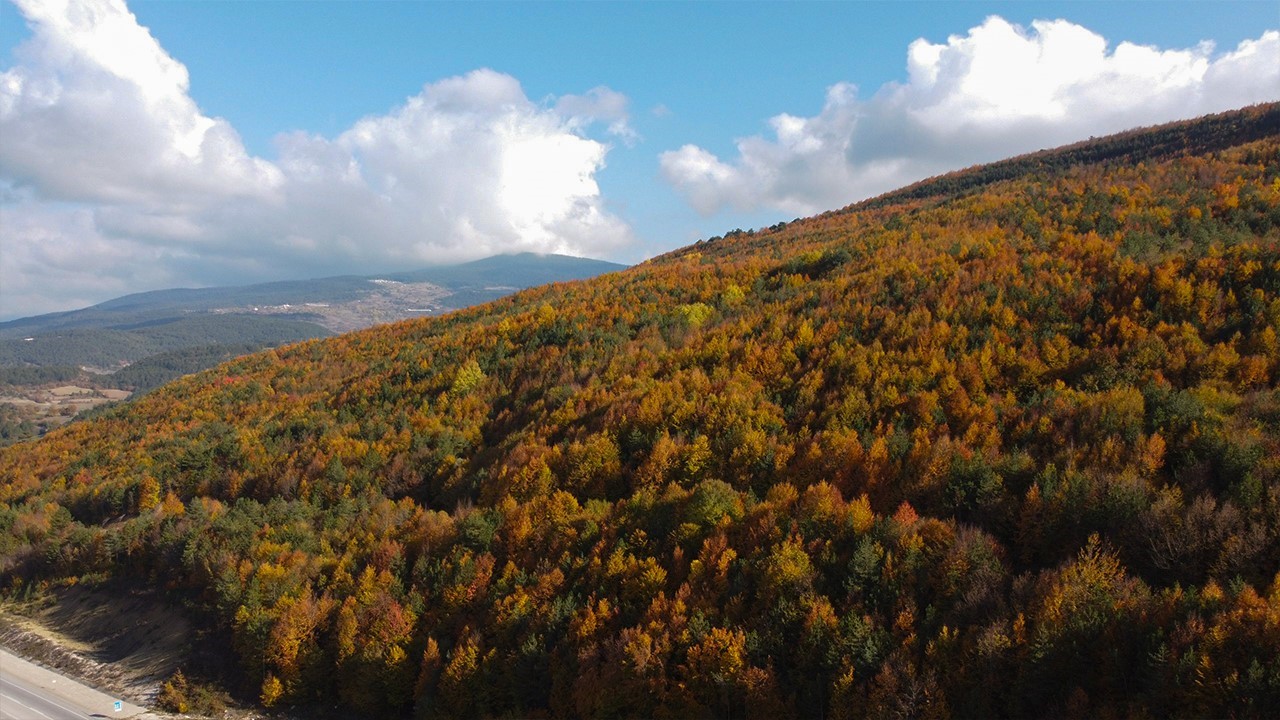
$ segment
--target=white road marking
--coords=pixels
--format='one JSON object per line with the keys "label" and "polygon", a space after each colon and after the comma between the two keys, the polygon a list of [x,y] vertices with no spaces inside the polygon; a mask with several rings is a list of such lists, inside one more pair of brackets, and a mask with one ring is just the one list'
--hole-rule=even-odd
{"label": "white road marking", "polygon": [[[0,698],[12,703],[20,706],[42,717],[52,720],[52,717],[38,710],[19,701],[11,696],[0,694]],[[10,716],[4,708],[0,708],[0,719],[7,720],[20,720],[15,716]]]}
{"label": "white road marking", "polygon": [[[22,702],[12,695],[0,691],[0,697],[10,701],[43,717],[52,720],[52,716],[46,714],[37,709]],[[0,715],[7,719],[9,715],[4,709],[0,707]],[[7,683],[10,690],[17,689],[22,689]],[[20,720],[15,717],[11,720]]]}
{"label": "white road marking", "polygon": [[[0,683],[3,683],[9,691],[17,690],[29,697],[34,697],[42,701],[59,708],[78,717],[88,717],[87,712],[81,709],[76,709],[70,708],[46,696],[38,695],[11,681],[0,679]],[[51,717],[23,703],[17,703],[37,712],[47,718]]]}

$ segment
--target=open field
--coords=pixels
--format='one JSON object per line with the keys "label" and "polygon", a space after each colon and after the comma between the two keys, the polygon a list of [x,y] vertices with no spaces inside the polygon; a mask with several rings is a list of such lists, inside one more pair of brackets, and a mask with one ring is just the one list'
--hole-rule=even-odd
{"label": "open field", "polygon": [[0,444],[8,444],[39,436],[70,421],[80,413],[110,403],[124,400],[131,396],[131,391],[114,388],[89,387],[71,384],[62,385],[0,386],[0,425],[4,431],[0,435]]}

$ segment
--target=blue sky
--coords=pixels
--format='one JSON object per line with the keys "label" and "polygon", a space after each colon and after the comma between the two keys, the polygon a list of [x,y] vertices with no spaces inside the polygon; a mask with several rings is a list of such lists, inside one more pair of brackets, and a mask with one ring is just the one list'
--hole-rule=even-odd
{"label": "blue sky", "polygon": [[[1037,19],[1068,19],[1110,39],[1182,49],[1209,39],[1224,49],[1280,25],[1280,2],[1070,2],[1066,3],[902,2],[480,2],[195,2],[150,0],[128,6],[192,75],[192,94],[207,113],[228,118],[256,153],[269,154],[274,134],[295,128],[336,135],[364,115],[383,112],[419,91],[425,83],[485,67],[516,76],[533,100],[605,85],[628,95],[639,112],[664,104],[673,114],[660,121],[637,114],[648,144],[666,148],[692,142],[717,152],[731,150],[733,138],[759,131],[765,119],[781,112],[808,114],[819,111],[825,89],[838,81],[853,82],[868,91],[905,78],[906,47],[918,37],[938,42],[976,26],[992,14],[1024,26]],[[23,32],[14,6],[5,4],[1,20],[7,49]]]}
{"label": "blue sky", "polygon": [[0,2],[0,229],[0,319],[76,307],[137,290],[398,269],[506,250],[562,251],[631,262],[737,227],[755,227],[840,206],[938,172],[1118,130],[1280,97],[1280,2],[966,2],[674,3],[183,2],[72,0],[68,8],[34,0]]}

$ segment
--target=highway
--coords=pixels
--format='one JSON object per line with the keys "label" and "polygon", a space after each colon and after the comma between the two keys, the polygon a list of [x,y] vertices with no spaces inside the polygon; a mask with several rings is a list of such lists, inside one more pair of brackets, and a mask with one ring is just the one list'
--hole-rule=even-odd
{"label": "highway", "polygon": [[144,714],[145,710],[125,701],[118,712],[114,708],[115,698],[61,675],[35,665],[4,650],[0,650],[0,720],[82,720],[96,718],[135,718]]}

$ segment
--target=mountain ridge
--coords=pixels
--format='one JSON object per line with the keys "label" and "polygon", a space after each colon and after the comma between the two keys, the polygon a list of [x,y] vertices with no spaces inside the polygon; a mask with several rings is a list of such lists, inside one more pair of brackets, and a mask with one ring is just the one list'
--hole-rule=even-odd
{"label": "mountain ridge", "polygon": [[[516,253],[464,263],[383,275],[357,276],[353,275],[208,288],[172,288],[124,295],[86,308],[0,322],[0,367],[23,365],[86,365],[109,369],[161,352],[178,351],[204,345],[256,344],[260,347],[306,339],[427,313],[437,314],[493,299],[511,290],[551,281],[580,279],[626,267],[605,261],[529,253]],[[382,277],[400,283],[394,287],[376,282]]]}
{"label": "mountain ridge", "polygon": [[[33,326],[44,331],[57,327],[78,327],[84,324],[100,324],[100,320],[83,320],[73,325],[51,325],[51,321],[82,316],[94,311],[163,307],[162,311],[171,313],[178,309],[206,311],[220,304],[231,303],[238,305],[254,304],[267,305],[312,293],[315,300],[334,300],[367,288],[368,282],[381,278],[407,282],[433,282],[449,287],[463,287],[485,278],[486,273],[503,282],[510,283],[518,279],[511,274],[533,271],[535,278],[549,278],[532,284],[552,281],[556,278],[580,279],[593,270],[606,271],[622,269],[627,266],[611,262],[570,256],[525,252],[498,255],[457,264],[425,268],[414,271],[366,275],[342,275],[300,280],[285,280],[251,284],[197,288],[169,288],[131,293],[83,308],[31,316],[0,322],[0,338],[12,337]],[[514,264],[536,261],[534,268]]]}
{"label": "mountain ridge", "polygon": [[[1070,164],[1087,165],[1119,161],[1130,163],[1161,160],[1183,155],[1211,153],[1238,144],[1267,137],[1280,127],[1280,103],[1266,103],[1194,119],[1132,129],[1101,138],[1092,138],[1057,148],[1044,149],[998,161],[965,168],[922,180],[872,198],[850,204],[836,213],[871,208],[904,200],[923,199],[934,195],[953,194],[962,188],[977,189],[1014,175],[1048,170]],[[1134,146],[1134,139],[1146,140],[1142,146]]]}

